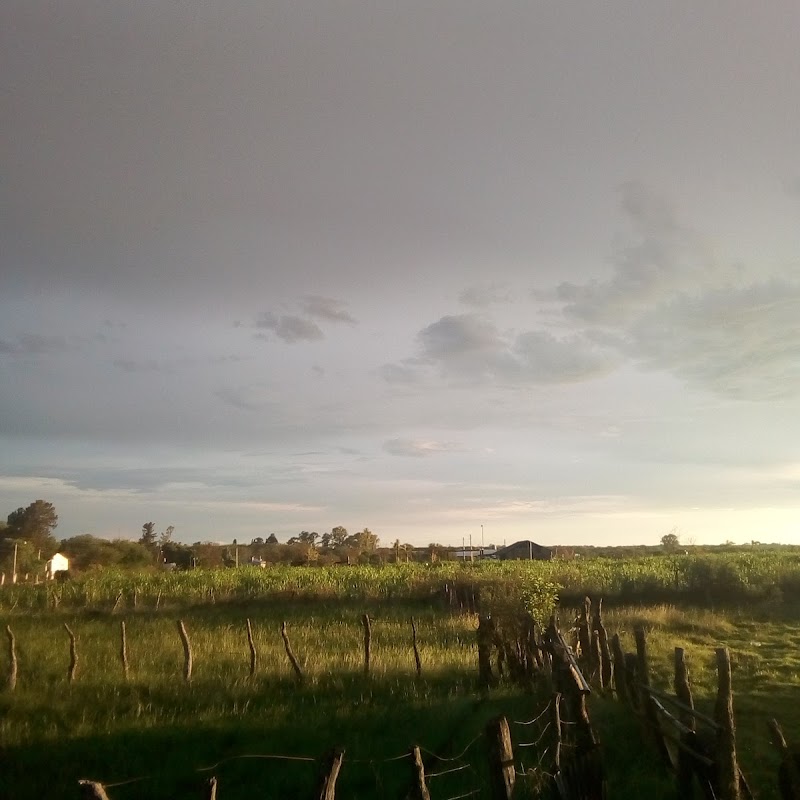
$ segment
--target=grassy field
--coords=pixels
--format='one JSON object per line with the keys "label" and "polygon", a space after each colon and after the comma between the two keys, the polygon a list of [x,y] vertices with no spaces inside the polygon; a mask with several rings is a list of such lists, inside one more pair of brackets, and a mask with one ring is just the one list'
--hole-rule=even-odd
{"label": "grassy field", "polygon": [[[16,691],[0,693],[0,798],[74,797],[78,778],[93,778],[108,784],[111,799],[195,796],[205,776],[218,775],[221,800],[249,797],[256,792],[309,797],[316,773],[314,760],[335,744],[346,749],[337,795],[346,798],[404,796],[412,773],[405,754],[413,743],[449,759],[466,749],[460,772],[431,779],[432,798],[442,800],[486,786],[485,759],[480,735],[488,718],[504,712],[513,722],[531,720],[547,700],[506,683],[486,694],[476,685],[476,617],[445,605],[441,581],[479,587],[487,597],[530,584],[537,566],[435,570],[400,568],[355,568],[316,574],[307,569],[219,574],[206,586],[198,574],[143,577],[136,587],[113,574],[54,588],[63,593],[56,608],[43,587],[7,587],[0,595],[3,624],[10,624],[16,637],[20,671]],[[714,648],[722,643],[731,648],[740,761],[759,799],[777,798],[777,755],[769,744],[766,721],[778,717],[789,739],[800,740],[800,715],[795,708],[800,679],[798,608],[787,601],[784,590],[793,573],[788,565],[773,571],[784,583],[761,584],[767,565],[757,565],[734,584],[726,564],[710,566],[730,585],[747,588],[751,603],[729,602],[719,607],[654,602],[630,604],[612,591],[604,616],[609,634],[619,631],[626,649],[633,650],[633,627],[641,623],[647,628],[654,685],[670,691],[674,646],[686,647],[697,706],[710,711],[716,691]],[[594,692],[589,706],[609,772],[610,797],[674,797],[671,778],[642,743],[634,719],[613,698]],[[182,678],[183,654],[175,623],[183,618],[192,642],[195,669],[189,685]],[[283,619],[306,677],[301,686],[294,678],[279,634]],[[67,683],[69,652],[64,622],[78,635],[77,681]],[[366,611],[372,619],[371,674],[364,676],[362,614]],[[259,656],[256,676],[250,678],[245,618],[252,621]],[[125,681],[119,658],[119,625],[125,619],[131,672]],[[417,619],[423,678],[416,679],[409,618]],[[517,750],[520,771],[537,765],[535,748]],[[515,742],[533,741],[536,729],[511,726]],[[597,583],[608,563],[587,569],[587,585]],[[657,572],[653,564],[639,581],[648,586]],[[7,653],[0,654],[0,679],[9,670]],[[564,607],[561,626],[566,629],[575,613]]]}

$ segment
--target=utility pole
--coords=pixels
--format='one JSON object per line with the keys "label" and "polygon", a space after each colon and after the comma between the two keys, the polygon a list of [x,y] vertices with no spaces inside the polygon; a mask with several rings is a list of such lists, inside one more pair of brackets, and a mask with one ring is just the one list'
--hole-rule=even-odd
{"label": "utility pole", "polygon": [[470,561],[474,561],[474,555],[472,541],[472,536],[470,533],[469,538],[470,557]]}
{"label": "utility pole", "polygon": [[12,574],[12,583],[16,584],[17,580],[17,562],[18,544],[15,540],[14,547],[13,563]]}

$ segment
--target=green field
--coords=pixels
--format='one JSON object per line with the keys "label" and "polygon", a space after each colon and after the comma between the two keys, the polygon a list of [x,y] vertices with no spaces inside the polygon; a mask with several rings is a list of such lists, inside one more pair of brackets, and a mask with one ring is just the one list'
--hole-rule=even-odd
{"label": "green field", "polygon": [[[78,778],[104,781],[112,798],[196,796],[205,777],[218,776],[221,800],[263,795],[311,796],[319,757],[336,744],[346,749],[336,796],[355,798],[405,796],[412,775],[407,752],[413,744],[448,759],[467,751],[455,764],[464,769],[429,780],[433,800],[486,789],[486,761],[481,735],[486,721],[502,712],[513,722],[531,721],[547,704],[547,696],[504,682],[487,694],[477,685],[476,616],[461,608],[464,594],[476,594],[483,605],[526,596],[541,604],[553,582],[562,588],[561,628],[567,629],[574,614],[569,604],[586,590],[606,598],[605,623],[609,633],[619,632],[626,650],[633,650],[633,627],[643,623],[648,632],[653,684],[671,690],[673,647],[686,647],[697,705],[710,712],[716,689],[714,646],[727,644],[732,655],[740,761],[759,798],[777,798],[777,755],[769,743],[766,721],[777,716],[790,740],[800,738],[800,716],[795,709],[800,683],[798,608],[786,599],[800,569],[793,557],[781,563],[772,556],[739,563],[726,557],[648,559],[638,563],[603,560],[566,563],[267,569],[136,576],[108,573],[49,587],[4,587],[0,595],[3,623],[12,626],[20,670],[16,690],[0,693],[0,796],[12,798],[75,797]],[[635,721],[610,695],[594,691],[589,708],[604,751],[611,797],[674,797],[672,777],[643,746]],[[183,651],[175,622],[183,618],[194,650],[192,681],[183,682]],[[282,620],[305,675],[302,684],[295,679],[279,633]],[[362,613],[372,619],[371,673],[364,675]],[[68,684],[69,644],[64,622],[77,634],[78,665],[75,682]],[[519,771],[533,768],[547,757],[532,747],[515,750]],[[512,727],[514,742],[525,745],[544,733],[541,724]],[[126,621],[130,673],[125,681],[119,656],[120,622]],[[245,619],[252,621],[258,656],[256,674],[251,678]],[[417,678],[411,642],[410,616],[416,618],[423,675]],[[0,677],[4,680],[9,664],[5,648],[0,657]],[[701,598],[692,580],[705,574]]]}

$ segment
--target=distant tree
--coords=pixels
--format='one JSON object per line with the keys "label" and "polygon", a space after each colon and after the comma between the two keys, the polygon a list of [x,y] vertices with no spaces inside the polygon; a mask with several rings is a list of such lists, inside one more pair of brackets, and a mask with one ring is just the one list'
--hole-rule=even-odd
{"label": "distant tree", "polygon": [[256,537],[251,541],[251,545],[258,546],[264,545],[265,541],[263,537]]}
{"label": "distant tree", "polygon": [[348,537],[347,529],[342,526],[334,526],[330,533],[330,537],[331,547],[343,546]]}
{"label": "distant tree", "polygon": [[142,534],[138,542],[152,550],[155,546],[157,541],[157,535],[155,531],[155,522],[147,522],[142,527]]}
{"label": "distant tree", "polygon": [[86,534],[63,540],[60,545],[60,551],[70,559],[70,570],[80,571],[96,567],[115,566],[133,568],[144,566],[152,562],[152,555],[148,549],[139,543],[124,539],[108,540]]}
{"label": "distant tree", "polygon": [[175,528],[171,525],[166,528],[166,530],[160,534],[159,539],[159,544],[162,548],[168,544],[172,541],[172,538]]}
{"label": "distant tree", "polygon": [[42,557],[48,557],[57,551],[57,541],[51,532],[57,527],[58,517],[53,504],[40,499],[33,502],[26,508],[20,508],[8,515],[7,525],[0,533],[0,537],[7,539],[19,539],[32,543],[37,550],[41,552]]}
{"label": "distant tree", "polygon": [[669,552],[673,552],[678,549],[680,542],[679,537],[673,528],[673,531],[666,534],[661,537],[661,544],[665,551]]}
{"label": "distant tree", "polygon": [[319,536],[320,535],[316,532],[303,531],[295,537],[291,537],[287,542],[287,544],[300,544],[307,545],[313,548],[316,546],[316,542]]}
{"label": "distant tree", "polygon": [[266,540],[266,544],[278,544],[278,540],[276,535],[273,533],[269,535]]}

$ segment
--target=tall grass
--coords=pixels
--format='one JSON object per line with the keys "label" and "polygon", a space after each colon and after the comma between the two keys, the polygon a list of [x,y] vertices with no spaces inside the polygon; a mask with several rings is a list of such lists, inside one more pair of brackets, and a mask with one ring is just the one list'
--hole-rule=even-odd
{"label": "tall grass", "polygon": [[151,609],[156,603],[179,607],[215,602],[247,603],[256,600],[337,600],[341,601],[426,600],[441,595],[445,586],[458,586],[478,593],[487,588],[555,585],[563,600],[569,604],[587,594],[615,602],[657,602],[732,603],[780,600],[800,592],[800,554],[770,551],[700,555],[650,556],[625,560],[603,558],[574,560],[416,564],[307,567],[276,566],[179,572],[135,574],[111,570],[99,571],[65,583],[42,585],[19,584],[0,588],[0,611],[27,611],[51,608],[106,608],[120,600],[120,607],[130,609],[135,601]]}

